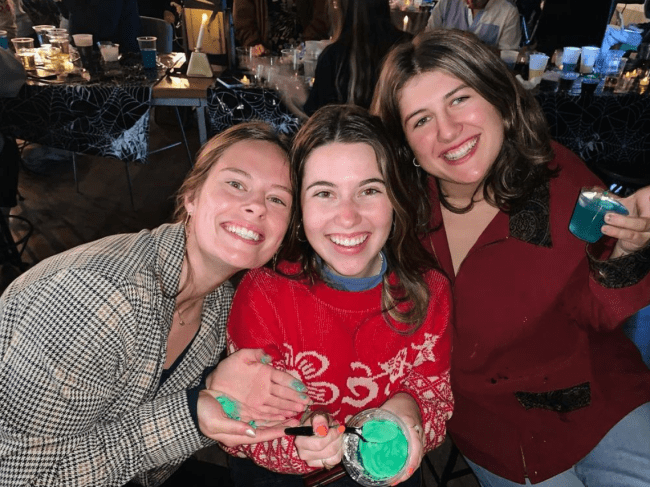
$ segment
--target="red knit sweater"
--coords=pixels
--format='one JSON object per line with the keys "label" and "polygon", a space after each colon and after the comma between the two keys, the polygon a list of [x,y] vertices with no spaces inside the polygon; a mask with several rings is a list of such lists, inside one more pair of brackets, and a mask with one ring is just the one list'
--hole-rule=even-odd
{"label": "red knit sweater", "polygon": [[[233,302],[228,325],[229,348],[231,352],[241,348],[262,348],[273,357],[275,366],[287,370],[308,386],[308,395],[316,402],[312,408],[329,411],[335,421],[343,423],[362,410],[380,406],[399,391],[409,393],[419,404],[425,436],[425,451],[434,448],[444,440],[447,420],[451,417],[453,406],[449,377],[451,343],[449,329],[451,299],[449,283],[439,272],[426,273],[431,295],[427,320],[414,334],[406,336],[392,331],[381,311],[381,285],[364,292],[349,292],[332,289],[320,281],[313,285],[283,277],[266,269],[257,269],[249,272],[239,285]],[[274,471],[289,473],[304,473],[315,470],[298,458],[293,437],[286,436],[278,440],[235,448],[224,448],[231,454],[243,453],[260,465]]]}

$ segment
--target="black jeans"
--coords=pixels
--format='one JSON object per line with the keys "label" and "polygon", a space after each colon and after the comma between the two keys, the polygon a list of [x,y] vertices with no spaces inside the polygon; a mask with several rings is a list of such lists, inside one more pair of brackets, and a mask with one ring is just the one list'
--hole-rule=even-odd
{"label": "black jeans", "polygon": [[[270,471],[257,465],[249,459],[244,459],[233,457],[229,457],[230,471],[234,487],[303,487],[302,475],[283,474]],[[359,487],[360,485],[347,475],[346,476],[328,485],[328,487]],[[408,480],[398,485],[401,487],[420,487],[421,483],[421,471],[419,468]]]}

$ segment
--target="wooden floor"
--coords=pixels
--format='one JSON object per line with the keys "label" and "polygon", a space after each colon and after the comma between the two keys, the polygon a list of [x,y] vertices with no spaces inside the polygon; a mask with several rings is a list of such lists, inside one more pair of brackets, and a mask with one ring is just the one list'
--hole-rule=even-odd
{"label": "wooden floor", "polygon": [[[57,158],[43,154],[43,149],[27,147],[25,154],[27,162],[20,175],[19,192],[23,199],[10,213],[26,217],[33,223],[34,231],[23,255],[23,260],[32,265],[48,257],[78,245],[112,234],[137,231],[155,227],[170,220],[173,209],[173,197],[189,168],[185,149],[180,147],[152,155],[148,165],[130,164],[129,169],[132,180],[135,208],[131,206],[124,162],[115,160],[84,156],[77,156],[79,192],[76,191],[71,158],[65,154]],[[157,118],[159,123],[152,122],[151,148],[160,147],[180,138],[174,116],[161,110]],[[227,457],[217,446],[197,452],[197,459],[225,466]],[[443,472],[450,446],[446,443],[429,454],[437,473]],[[479,487],[478,482],[471,475],[449,482],[449,487]],[[193,154],[199,148],[197,132],[194,123],[187,132]],[[424,487],[438,486],[429,471],[424,467]],[[22,226],[16,224],[12,229],[18,238],[23,233]],[[462,457],[457,468],[466,467]]]}

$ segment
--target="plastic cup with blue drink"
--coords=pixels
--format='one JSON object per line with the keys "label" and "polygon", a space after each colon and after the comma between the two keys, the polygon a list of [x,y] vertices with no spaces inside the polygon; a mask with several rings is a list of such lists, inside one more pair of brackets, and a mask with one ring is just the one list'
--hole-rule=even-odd
{"label": "plastic cup with blue drink", "polygon": [[407,427],[399,417],[388,411],[376,408],[363,411],[354,416],[346,425],[360,430],[360,434],[344,434],[343,441],[343,464],[350,477],[358,483],[367,487],[381,487],[393,485],[404,473],[408,467],[408,460],[411,449],[408,440],[409,436]]}
{"label": "plastic cup with blue drink", "polygon": [[581,54],[581,48],[577,47],[564,47],[563,51],[562,60],[562,70],[565,72],[575,72],[579,57]]}
{"label": "plastic cup with blue drink", "polygon": [[142,36],[137,38],[142,58],[143,67],[146,69],[152,69],[156,68],[157,64],[156,45],[157,38],[152,36]]}
{"label": "plastic cup with blue drink", "polygon": [[605,223],[604,219],[607,212],[612,212],[628,216],[629,212],[625,206],[614,198],[611,193],[596,187],[590,188],[582,188],[569,224],[569,229],[571,233],[582,240],[593,243],[599,240],[603,235],[601,228]]}
{"label": "plastic cup with blue drink", "polygon": [[8,35],[6,30],[0,30],[0,48],[8,49],[9,48],[8,41]]}

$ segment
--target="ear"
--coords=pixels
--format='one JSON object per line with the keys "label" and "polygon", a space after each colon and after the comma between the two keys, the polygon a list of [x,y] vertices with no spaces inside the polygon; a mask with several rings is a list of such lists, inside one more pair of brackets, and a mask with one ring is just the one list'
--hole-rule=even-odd
{"label": "ear", "polygon": [[188,214],[191,214],[195,212],[196,205],[195,202],[195,194],[190,194],[192,195],[186,195],[184,198],[184,206]]}

